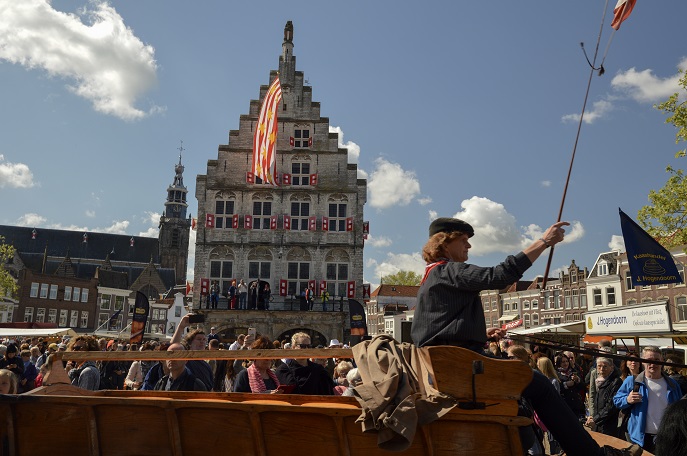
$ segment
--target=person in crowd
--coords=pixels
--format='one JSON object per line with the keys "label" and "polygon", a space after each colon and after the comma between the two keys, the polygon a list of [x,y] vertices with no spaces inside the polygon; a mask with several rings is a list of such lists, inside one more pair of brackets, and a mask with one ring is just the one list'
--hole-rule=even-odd
{"label": "person in crowd", "polygon": [[37,388],[43,385],[43,383],[44,379],[48,372],[48,365],[44,362],[38,370],[38,374],[35,381],[35,387]]}
{"label": "person in crowd", "polygon": [[[252,393],[279,393],[279,387],[280,383],[276,375],[271,368],[272,360],[268,359],[254,359],[248,368],[243,370],[237,375],[233,388],[233,392]],[[273,347],[270,340],[267,336],[259,336],[251,346],[251,350],[259,350],[272,349]]]}
{"label": "person in crowd", "polygon": [[246,336],[243,334],[239,334],[236,340],[229,346],[229,350],[237,350],[239,349],[243,346],[244,340]]}
{"label": "person in crowd", "polygon": [[667,407],[665,411],[656,435],[655,456],[687,456],[687,399],[683,398]]}
{"label": "person in crowd", "polygon": [[[620,369],[619,367],[621,381],[625,381],[628,376],[632,377],[637,375],[644,370],[641,362],[636,360],[623,359],[620,364]],[[619,410],[618,433],[619,438],[624,438],[628,443],[632,441],[628,432],[627,427],[630,415],[630,409]],[[629,351],[626,356],[633,357],[639,357],[636,351]]]}
{"label": "person in crowd", "polygon": [[[556,370],[551,360],[542,353],[538,352],[534,354],[540,355],[537,359],[536,363],[539,371],[550,380],[551,383],[555,390],[560,393],[560,381]],[[537,423],[541,427],[549,446],[548,451],[549,454],[558,454],[561,450],[560,446],[553,435],[548,430],[543,423]]]}
{"label": "person in crowd", "polygon": [[245,279],[240,279],[237,289],[239,302],[239,310],[247,310],[248,287],[244,280]]}
{"label": "person in crowd", "polygon": [[[588,387],[588,415],[592,417],[595,413],[596,395],[596,377],[598,373],[598,369],[595,368],[589,371],[586,377],[581,378],[585,378],[585,382]],[[602,345],[601,341],[599,345],[599,351],[603,357],[603,353],[612,353],[612,348],[608,345]]]}
{"label": "person in crowd", "polygon": [[[184,335],[186,330],[189,326],[189,314],[185,314],[180,320],[170,343],[181,343],[188,350],[206,350],[207,339],[204,330],[200,328],[193,330]],[[211,366],[204,360],[189,360],[185,366],[198,378],[203,382],[207,391],[211,391],[213,386],[213,372]]]}
{"label": "person in crowd", "polygon": [[[139,390],[142,388],[145,377],[143,366],[143,361],[139,360],[134,360],[129,368],[127,375],[125,379],[125,385],[127,389],[135,390]],[[146,347],[150,347],[145,344],[141,347],[140,351],[144,351]]]}
{"label": "person in crowd", "polygon": [[[187,361],[172,358],[164,361],[167,367],[168,373],[159,380],[155,386],[154,390],[175,391],[208,391],[204,383],[193,374],[187,367]],[[172,343],[166,351],[179,351],[188,349],[180,343]]]}
{"label": "person in crowd", "polygon": [[679,385],[664,373],[660,365],[652,363],[652,361],[662,361],[662,356],[658,347],[648,346],[643,348],[641,357],[644,361],[644,371],[633,377],[627,377],[614,397],[615,406],[622,410],[630,409],[630,415],[627,427],[631,441],[639,445],[646,450],[653,453],[655,448],[655,438],[662,418],[667,406],[679,400],[681,396],[681,391]]}
{"label": "person in crowd", "polygon": [[219,296],[220,292],[219,285],[216,280],[211,286],[210,293],[210,301],[211,307],[212,309],[216,309],[218,308]]}
{"label": "person in crowd", "polygon": [[228,308],[232,310],[236,309],[237,299],[237,292],[236,281],[232,281],[230,286],[228,290]]}
{"label": "person in crowd", "polygon": [[[332,378],[327,373],[324,367],[309,360],[300,358],[298,359],[289,359],[282,365],[277,370],[276,374],[281,384],[291,385],[295,385],[294,394],[319,395],[333,395],[334,384]],[[312,348],[310,335],[302,332],[298,332],[293,335],[291,341],[292,349],[307,349]]]}
{"label": "person in crowd", "polygon": [[594,413],[589,415],[586,421],[586,425],[591,427],[595,431],[614,437],[618,437],[618,417],[619,411],[614,404],[613,399],[622,383],[619,373],[611,359],[602,357],[596,358],[597,368],[597,373],[594,379],[596,392],[594,399]]}
{"label": "person in crowd", "polygon": [[[100,389],[100,381],[101,377],[100,372],[94,360],[87,360],[79,363],[72,361],[68,361],[66,368],[68,376],[71,380],[71,384],[80,388],[93,391]],[[67,348],[67,352],[86,351],[99,351],[97,340],[94,337],[86,335],[78,335],[71,339]]]}
{"label": "person in crowd", "polygon": [[[209,340],[208,346],[208,350],[211,351],[219,351],[220,349],[220,343],[218,339],[211,339],[213,340]],[[214,379],[217,367],[217,363],[218,359],[211,358],[206,360],[206,361],[210,366],[212,370],[213,375],[213,379]]]}
{"label": "person in crowd", "polygon": [[30,362],[37,368],[36,363],[37,363],[41,355],[42,355],[41,350],[46,351],[41,342],[41,346],[35,345],[30,347],[29,352],[30,350]]}
{"label": "person in crowd", "polygon": [[0,371],[0,394],[17,394],[17,378],[13,372],[3,367]]}
{"label": "person in crowd", "polygon": [[495,341],[491,341],[493,342],[489,342],[489,346],[488,349],[492,356],[496,358],[502,358],[502,354],[501,352],[499,343]]}
{"label": "person in crowd", "polygon": [[207,339],[208,343],[213,340],[217,340],[218,342],[220,341],[220,337],[219,334],[216,333],[216,328],[217,327],[213,326],[210,328],[210,332],[207,336]]}
{"label": "person in crowd", "polygon": [[[538,370],[538,368],[532,359],[532,356],[528,350],[524,346],[520,345],[512,345],[508,347],[506,354],[507,354],[506,359],[516,359],[521,361],[527,364],[534,370]],[[500,357],[500,355],[496,357]]]}
{"label": "person in crowd", "polygon": [[39,369],[41,368],[43,364],[47,361],[48,356],[58,351],[58,345],[55,343],[50,343],[47,348],[41,355],[38,359],[36,363],[36,367]]}
{"label": "person in crowd", "polygon": [[308,286],[308,287],[305,291],[305,297],[307,304],[308,310],[312,311],[313,310],[314,300],[314,288],[312,284]]}
{"label": "person in crowd", "polygon": [[270,306],[269,304],[271,297],[271,288],[269,284],[270,283],[265,282],[265,284],[263,290],[264,310],[269,310]]}
{"label": "person in crowd", "polygon": [[21,378],[24,370],[24,364],[20,357],[18,357],[18,348],[16,344],[10,342],[7,346],[4,356],[0,361],[0,369],[7,369],[14,373],[17,377],[17,379]]}
{"label": "person in crowd", "polygon": [[[677,382],[681,389],[681,395],[687,395],[687,378],[681,374],[679,368],[674,366],[664,366],[664,371],[669,377]],[[682,365],[685,362],[676,355],[670,355],[666,357],[666,362]]]}
{"label": "person in crowd", "polygon": [[336,395],[342,395],[348,388],[349,384],[347,378],[348,373],[354,368],[353,364],[348,361],[340,361],[336,366],[334,370],[334,384],[335,382],[334,393]]}
{"label": "person in crowd", "polygon": [[[427,264],[417,297],[417,304],[411,328],[411,336],[416,346],[455,345],[482,353],[488,338],[501,339],[505,334],[501,328],[486,328],[483,308],[479,293],[483,290],[501,289],[519,280],[536,259],[548,248],[564,240],[564,228],[569,222],[557,222],[547,229],[541,237],[518,254],[507,257],[504,262],[494,267],[480,267],[468,264],[469,238],[474,235],[474,230],[470,224],[456,218],[438,218],[430,224],[428,241],[423,249],[423,257]],[[609,447],[600,448],[594,440],[584,429],[578,418],[568,409],[547,378],[536,371],[530,383],[523,392],[523,396],[532,404],[539,417],[553,434],[569,456],[587,456],[629,454],[635,451],[634,447],[621,450]]]}
{"label": "person in crowd", "polygon": [[35,380],[38,375],[38,371],[35,366],[31,361],[31,350],[22,350],[21,354],[21,358],[24,365],[24,370],[22,374],[19,379],[19,392],[22,393],[29,391],[35,388]]}
{"label": "person in crowd", "polygon": [[348,385],[347,389],[342,394],[342,396],[354,397],[354,393],[355,387],[359,386],[362,382],[361,376],[357,368],[354,368],[349,371],[346,378]]}
{"label": "person in crowd", "polygon": [[255,281],[250,284],[249,288],[248,303],[248,309],[253,310],[257,309],[258,289],[258,281]]}
{"label": "person in crowd", "polygon": [[586,409],[584,403],[577,391],[577,385],[583,383],[581,379],[572,368],[568,357],[564,353],[560,353],[554,357],[554,362],[561,384],[560,393],[570,410],[577,416],[578,420],[586,419]]}
{"label": "person in crowd", "polygon": [[[323,311],[326,311],[326,305],[330,298],[330,293],[325,289],[324,289],[321,294],[321,298],[322,308]],[[333,307],[332,305],[332,309],[333,311]]]}
{"label": "person in crowd", "polygon": [[234,369],[234,365],[233,360],[221,359],[223,360],[217,360],[217,365],[214,378],[213,392],[232,392],[234,384],[236,380],[236,373]]}
{"label": "person in crowd", "polygon": [[[101,389],[113,389],[120,390],[124,389],[124,383],[128,370],[124,361],[116,360],[110,360],[100,362]],[[118,345],[115,340],[109,340],[107,344],[107,351],[117,351]]]}
{"label": "person in crowd", "polygon": [[[165,375],[169,373],[165,362],[157,361],[152,364],[148,371],[144,376],[144,380],[143,384],[140,389],[143,390],[153,390],[158,381]],[[158,345],[154,348],[154,351],[165,351],[169,348],[169,344],[165,342]]]}

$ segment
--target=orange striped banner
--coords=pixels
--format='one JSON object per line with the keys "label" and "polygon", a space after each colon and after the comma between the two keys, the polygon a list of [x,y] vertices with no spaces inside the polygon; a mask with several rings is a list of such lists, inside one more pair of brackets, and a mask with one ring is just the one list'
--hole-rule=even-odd
{"label": "orange striped banner", "polygon": [[282,97],[281,85],[278,77],[276,77],[265,96],[260,112],[257,127],[255,131],[253,149],[253,158],[252,171],[255,177],[261,179],[263,183],[276,185],[276,143],[278,126],[277,123],[277,115],[278,107]]}

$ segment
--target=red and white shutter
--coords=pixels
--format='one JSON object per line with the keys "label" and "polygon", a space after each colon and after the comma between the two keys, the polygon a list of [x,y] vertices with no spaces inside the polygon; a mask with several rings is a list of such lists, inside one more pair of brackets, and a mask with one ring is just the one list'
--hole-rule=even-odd
{"label": "red and white shutter", "polygon": [[346,219],[346,231],[353,231],[353,217],[350,217]]}
{"label": "red and white shutter", "polygon": [[329,229],[329,222],[328,217],[324,217],[323,215],[322,220],[322,230],[324,231],[328,231]]}
{"label": "red and white shutter", "polygon": [[201,283],[201,295],[205,295],[209,294],[209,291],[210,283],[208,278],[201,278],[200,285]]}
{"label": "red and white shutter", "polygon": [[282,296],[287,296],[288,283],[287,280],[281,279],[279,283],[279,295]]}
{"label": "red and white shutter", "polygon": [[254,173],[249,171],[246,175],[246,182],[249,184],[254,184],[255,180],[255,178]]}
{"label": "red and white shutter", "polygon": [[270,229],[273,230],[277,229],[277,215],[274,215],[270,217]]}
{"label": "red and white shutter", "polygon": [[290,215],[284,214],[283,219],[284,217],[284,223],[283,221],[284,229],[286,230],[290,230],[291,228],[291,219]]}
{"label": "red and white shutter", "polygon": [[316,229],[316,220],[317,220],[316,216],[310,216],[308,220],[309,222],[308,227],[309,231],[315,231]]}
{"label": "red and white shutter", "polygon": [[252,215],[248,215],[248,214],[244,216],[244,228],[247,229],[252,229]]}
{"label": "red and white shutter", "polygon": [[355,296],[355,281],[349,281],[347,284],[347,297],[350,298],[354,298]]}
{"label": "red and white shutter", "polygon": [[291,185],[291,174],[287,173],[282,173],[282,181],[283,185]]}
{"label": "red and white shutter", "polygon": [[313,139],[311,136],[308,140],[308,147],[311,148],[313,144]]}
{"label": "red and white shutter", "polygon": [[320,288],[320,294],[322,294],[326,291],[327,287],[326,281],[325,280],[321,280],[319,290]]}
{"label": "red and white shutter", "polygon": [[313,292],[315,292],[316,288],[316,281],[314,280],[309,280],[308,283],[308,288],[312,288]]}
{"label": "red and white shutter", "polygon": [[289,139],[289,143],[291,147],[294,147],[295,143],[295,140],[293,136],[292,135]]}
{"label": "red and white shutter", "polygon": [[236,229],[238,228],[239,220],[239,216],[238,214],[234,214],[232,217],[232,228]]}
{"label": "red and white shutter", "polygon": [[318,182],[318,176],[315,172],[315,174],[310,174],[309,177],[309,185],[314,186],[316,186]]}
{"label": "red and white shutter", "polygon": [[208,228],[214,228],[215,224],[215,215],[213,214],[206,214],[206,220],[205,227]]}

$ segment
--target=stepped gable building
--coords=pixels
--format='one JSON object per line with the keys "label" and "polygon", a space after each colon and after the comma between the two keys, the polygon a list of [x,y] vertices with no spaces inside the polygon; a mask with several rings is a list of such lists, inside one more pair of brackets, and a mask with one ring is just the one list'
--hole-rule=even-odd
{"label": "stepped gable building", "polygon": [[[60,327],[71,327],[78,331],[94,331],[120,309],[118,320],[111,329],[124,329],[132,315],[135,295],[134,291],[141,291],[152,300],[156,300],[186,278],[185,260],[183,272],[176,268],[182,264],[180,257],[187,258],[190,220],[185,219],[185,189],[181,180],[183,166],[179,163],[174,185],[169,188],[165,215],[161,220],[160,239],[128,235],[0,225],[0,236],[17,251],[8,269],[19,285],[17,304],[12,311],[4,314],[2,323],[18,321],[56,324]],[[178,210],[169,209],[176,204],[182,207]]]}
{"label": "stepped gable building", "polygon": [[[202,289],[202,283],[218,284],[221,291],[226,291],[233,281],[260,282],[262,288],[269,283],[273,300],[269,310],[289,310],[309,286],[313,285],[318,298],[326,289],[330,302],[343,303],[344,313],[347,308],[346,298],[362,297],[363,253],[363,207],[366,201],[366,180],[357,178],[357,164],[349,163],[347,149],[338,148],[338,134],[330,132],[329,118],[320,116],[320,103],[312,100],[312,88],[304,83],[304,73],[296,70],[296,59],[293,53],[293,26],[290,20],[285,27],[278,71],[270,71],[268,83],[260,86],[260,99],[250,101],[249,113],[240,117],[238,130],[230,130],[228,144],[219,146],[217,158],[207,161],[207,174],[197,176],[196,194],[200,221],[196,239],[194,307],[198,308],[207,291]],[[252,175],[253,142],[261,105],[270,85],[278,75],[283,94],[278,109],[278,133],[276,139],[276,162],[278,186],[264,184]],[[315,310],[323,310],[317,298]]]}

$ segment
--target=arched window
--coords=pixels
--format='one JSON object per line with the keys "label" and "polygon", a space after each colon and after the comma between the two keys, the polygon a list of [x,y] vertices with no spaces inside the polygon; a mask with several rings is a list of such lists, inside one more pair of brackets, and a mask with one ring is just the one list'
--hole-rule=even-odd
{"label": "arched window", "polygon": [[334,249],[327,253],[325,260],[326,273],[325,276],[327,286],[327,290],[331,297],[336,297],[347,296],[347,284],[350,279],[350,258],[347,252],[342,249]]}

